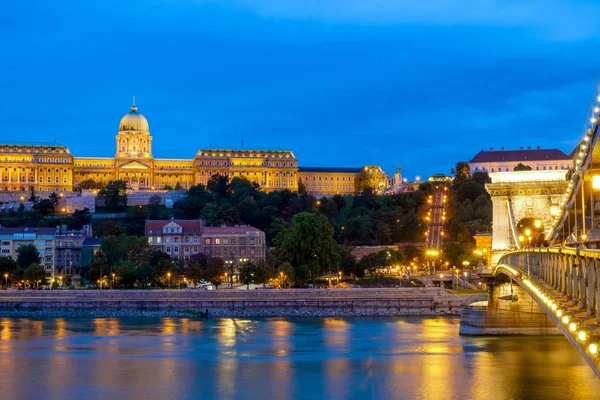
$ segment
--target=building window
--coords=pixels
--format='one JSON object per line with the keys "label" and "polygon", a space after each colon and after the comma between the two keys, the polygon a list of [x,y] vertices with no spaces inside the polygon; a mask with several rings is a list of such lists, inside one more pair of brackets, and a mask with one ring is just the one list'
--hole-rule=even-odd
{"label": "building window", "polygon": [[220,245],[221,243],[221,239],[217,238],[213,240],[215,241],[214,242],[216,245]]}

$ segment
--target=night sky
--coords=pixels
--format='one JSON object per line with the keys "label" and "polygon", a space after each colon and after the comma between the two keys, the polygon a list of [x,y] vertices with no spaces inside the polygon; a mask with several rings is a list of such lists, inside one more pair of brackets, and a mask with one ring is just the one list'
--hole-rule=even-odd
{"label": "night sky", "polygon": [[600,70],[600,26],[593,18],[600,15],[599,1],[385,0],[185,0],[19,1],[3,1],[0,7],[0,130],[1,140],[52,141],[67,145],[75,156],[114,156],[119,119],[127,112],[134,94],[140,111],[149,120],[154,157],[191,159],[199,148],[210,146],[239,146],[243,137],[245,147],[292,149],[303,166],[359,166],[374,163],[393,173],[392,166],[403,165],[406,178],[448,172],[456,161],[467,160],[482,149],[538,145],[570,152],[579,139]]}

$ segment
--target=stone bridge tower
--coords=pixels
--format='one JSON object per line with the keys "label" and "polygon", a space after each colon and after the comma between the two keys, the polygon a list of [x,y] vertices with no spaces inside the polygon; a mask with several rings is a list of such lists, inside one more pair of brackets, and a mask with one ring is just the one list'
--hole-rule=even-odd
{"label": "stone bridge tower", "polygon": [[533,218],[541,220],[546,234],[548,234],[554,220],[560,213],[558,206],[568,187],[567,175],[569,170],[546,170],[544,171],[522,171],[489,173],[492,182],[485,186],[491,196],[493,207],[492,254],[492,263],[495,264],[499,257],[507,250],[519,248],[518,238],[520,234],[517,227],[518,222],[525,218]]}

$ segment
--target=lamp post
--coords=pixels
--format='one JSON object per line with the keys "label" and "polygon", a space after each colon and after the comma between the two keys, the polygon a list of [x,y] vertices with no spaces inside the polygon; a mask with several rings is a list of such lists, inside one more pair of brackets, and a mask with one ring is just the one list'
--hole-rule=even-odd
{"label": "lamp post", "polygon": [[168,284],[167,289],[171,288],[170,287],[170,283],[171,273],[169,272],[167,273],[168,279]]}
{"label": "lamp post", "polygon": [[[469,267],[470,262],[466,260],[462,262],[463,266],[464,266],[465,270]],[[467,272],[466,271],[462,274],[466,277],[467,276]],[[466,281],[464,285],[466,291]]]}
{"label": "lamp post", "polygon": [[4,274],[5,280],[5,288],[6,286],[5,290],[8,290],[8,274],[6,273]]}
{"label": "lamp post", "polygon": [[468,274],[466,271],[464,272],[463,273],[465,279],[464,280],[464,286],[466,291],[467,287],[467,278]]}
{"label": "lamp post", "polygon": [[115,285],[115,273],[112,273],[112,288],[114,291]]}

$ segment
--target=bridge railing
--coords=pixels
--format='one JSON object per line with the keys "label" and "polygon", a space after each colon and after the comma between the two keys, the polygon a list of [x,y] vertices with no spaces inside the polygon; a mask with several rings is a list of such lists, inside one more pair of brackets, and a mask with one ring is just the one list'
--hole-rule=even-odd
{"label": "bridge railing", "polygon": [[503,255],[494,270],[494,274],[504,274],[514,279],[531,294],[534,299],[565,334],[570,341],[578,346],[588,361],[593,363],[595,371],[599,371],[600,361],[600,290],[600,250],[580,248],[551,247],[549,248],[531,248],[509,252]]}

